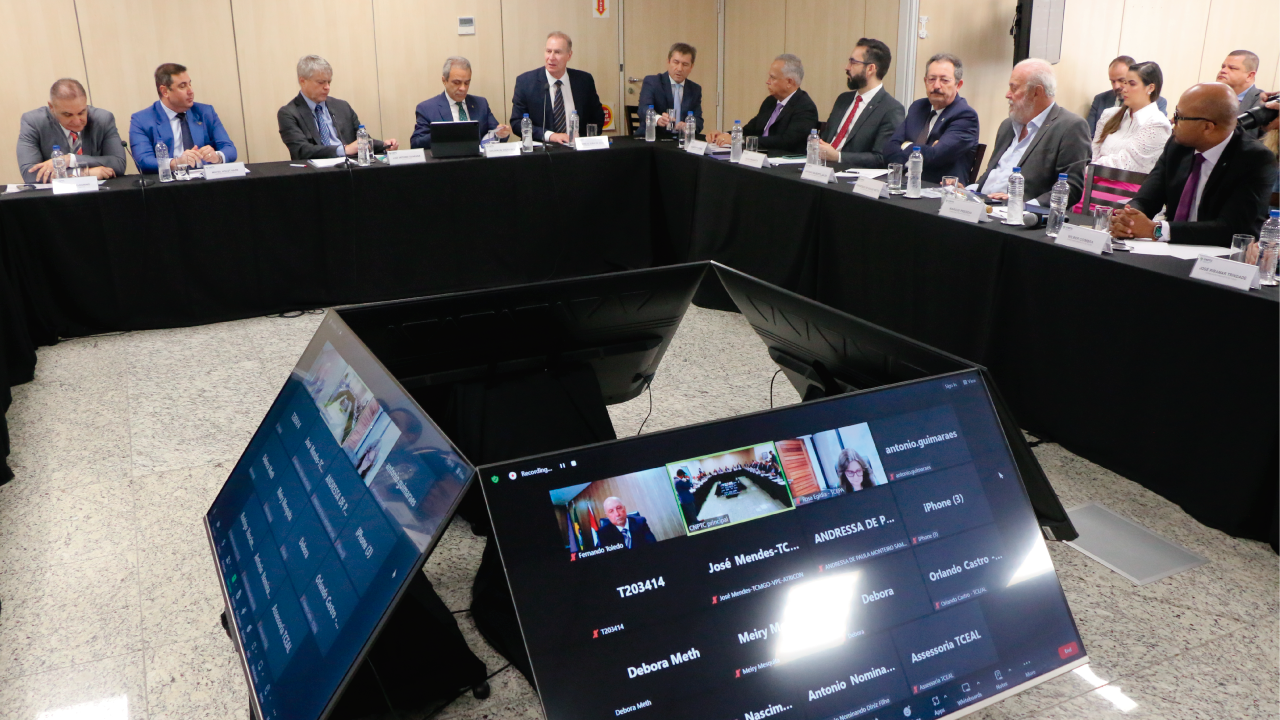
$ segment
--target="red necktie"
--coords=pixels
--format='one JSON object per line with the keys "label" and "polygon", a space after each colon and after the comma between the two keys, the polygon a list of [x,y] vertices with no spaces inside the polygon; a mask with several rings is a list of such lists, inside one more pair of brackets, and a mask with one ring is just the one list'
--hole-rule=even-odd
{"label": "red necktie", "polygon": [[855,100],[852,109],[832,143],[832,145],[835,149],[839,150],[850,128],[854,118],[857,114],[862,99],[862,95],[858,95]]}

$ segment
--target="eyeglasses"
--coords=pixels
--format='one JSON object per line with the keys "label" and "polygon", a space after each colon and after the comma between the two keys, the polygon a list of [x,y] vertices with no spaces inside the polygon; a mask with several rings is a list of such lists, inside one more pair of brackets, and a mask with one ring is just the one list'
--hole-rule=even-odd
{"label": "eyeglasses", "polygon": [[1191,117],[1182,115],[1179,110],[1176,110],[1172,119],[1174,123],[1188,121],[1198,121],[1215,122],[1211,119],[1202,117]]}
{"label": "eyeglasses", "polygon": [[857,64],[862,65],[866,65],[871,63],[863,61],[855,60],[857,59],[850,57],[847,62],[851,65]]}

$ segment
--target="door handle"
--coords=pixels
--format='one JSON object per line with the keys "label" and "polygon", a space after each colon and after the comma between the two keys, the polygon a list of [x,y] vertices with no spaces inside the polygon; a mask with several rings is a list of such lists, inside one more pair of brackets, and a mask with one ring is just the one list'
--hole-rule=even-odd
{"label": "door handle", "polygon": [[628,77],[627,80],[630,83],[638,83],[643,82],[641,78],[632,77]]}

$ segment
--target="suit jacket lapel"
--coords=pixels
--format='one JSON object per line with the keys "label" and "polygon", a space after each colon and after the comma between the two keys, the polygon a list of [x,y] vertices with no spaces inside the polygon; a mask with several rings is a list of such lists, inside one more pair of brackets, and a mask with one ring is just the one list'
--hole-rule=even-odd
{"label": "suit jacket lapel", "polygon": [[198,148],[213,144],[209,142],[209,136],[203,123],[203,119],[199,112],[197,107],[193,106],[187,114],[188,125],[190,129],[193,143]]}
{"label": "suit jacket lapel", "polygon": [[665,72],[659,75],[667,107],[674,108],[677,112],[680,116],[682,108],[676,108],[674,104],[674,93],[669,73]]}
{"label": "suit jacket lapel", "polygon": [[1237,132],[1230,143],[1226,146],[1218,161],[1212,169],[1201,196],[1201,208],[1205,205],[1206,200],[1210,198],[1222,182],[1228,171],[1229,165],[1240,143],[1238,139],[1241,135]]}
{"label": "suit jacket lapel", "polygon": [[295,99],[295,104],[301,117],[302,127],[312,141],[318,143],[320,142],[319,131],[314,114],[309,108],[300,92]]}
{"label": "suit jacket lapel", "polygon": [[883,88],[861,109],[861,114],[855,121],[849,132],[850,138],[857,133],[859,129],[867,123],[869,118],[873,111],[880,103],[883,99],[883,93],[888,91]]}
{"label": "suit jacket lapel", "polygon": [[160,101],[156,101],[153,107],[153,112],[158,116],[158,124],[157,139],[166,143],[171,155],[174,147],[174,140],[172,130],[168,116],[163,105]]}
{"label": "suit jacket lapel", "polygon": [[[1047,117],[1043,125],[1039,128],[1022,156],[1020,163],[1024,164],[1038,145],[1061,112],[1061,106],[1055,106]],[[1012,122],[1010,126],[1012,130]]]}

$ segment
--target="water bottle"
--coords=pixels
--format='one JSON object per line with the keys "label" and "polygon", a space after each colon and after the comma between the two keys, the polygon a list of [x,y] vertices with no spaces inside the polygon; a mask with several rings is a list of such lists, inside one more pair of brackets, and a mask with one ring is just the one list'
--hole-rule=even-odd
{"label": "water bottle", "polygon": [[532,122],[528,114],[524,113],[521,122],[521,132],[522,152],[532,152],[534,139]]}
{"label": "water bottle", "polygon": [[821,151],[819,137],[817,129],[812,129],[807,140],[806,149],[806,165],[825,166]]}
{"label": "water bottle", "polygon": [[569,143],[574,144],[580,135],[580,118],[578,112],[574,110],[569,119],[568,127]]}
{"label": "water bottle", "polygon": [[692,141],[696,140],[696,120],[692,111],[689,111],[686,117],[683,130],[680,136],[680,148],[686,148]]}
{"label": "water bottle", "polygon": [[358,165],[363,166],[368,166],[372,164],[373,160],[373,148],[372,141],[364,125],[360,125],[358,129],[357,136],[358,149],[357,160]]}
{"label": "water bottle", "polygon": [[54,145],[51,154],[51,158],[53,169],[53,179],[64,179],[68,177],[67,169],[68,165],[68,161],[67,157],[60,149],[60,145]]}
{"label": "water bottle", "polygon": [[1007,217],[1004,224],[1023,226],[1024,200],[1024,191],[1025,181],[1020,167],[1015,167],[1008,181]]}
{"label": "water bottle", "polygon": [[168,147],[162,141],[155,144],[155,156],[157,161],[159,182],[169,182],[174,179],[170,165],[170,159]]}
{"label": "water bottle", "polygon": [[734,125],[731,131],[731,143],[730,162],[735,163],[740,162],[743,149],[743,132],[740,120],[735,120]]}
{"label": "water bottle", "polygon": [[1272,209],[1270,213],[1269,219],[1263,223],[1259,236],[1259,277],[1260,285],[1269,286],[1276,285],[1277,256],[1280,252],[1280,210]]}
{"label": "water bottle", "polygon": [[656,142],[656,113],[653,105],[649,105],[646,111],[645,120],[645,142]]}
{"label": "water bottle", "polygon": [[1070,187],[1067,174],[1061,173],[1052,189],[1050,211],[1047,224],[1047,236],[1052,237],[1057,237],[1065,220],[1068,200],[1070,192]]}
{"label": "water bottle", "polygon": [[913,146],[911,155],[909,157],[907,165],[907,186],[905,197],[917,199],[921,197],[921,187],[923,163],[923,158],[920,146]]}

